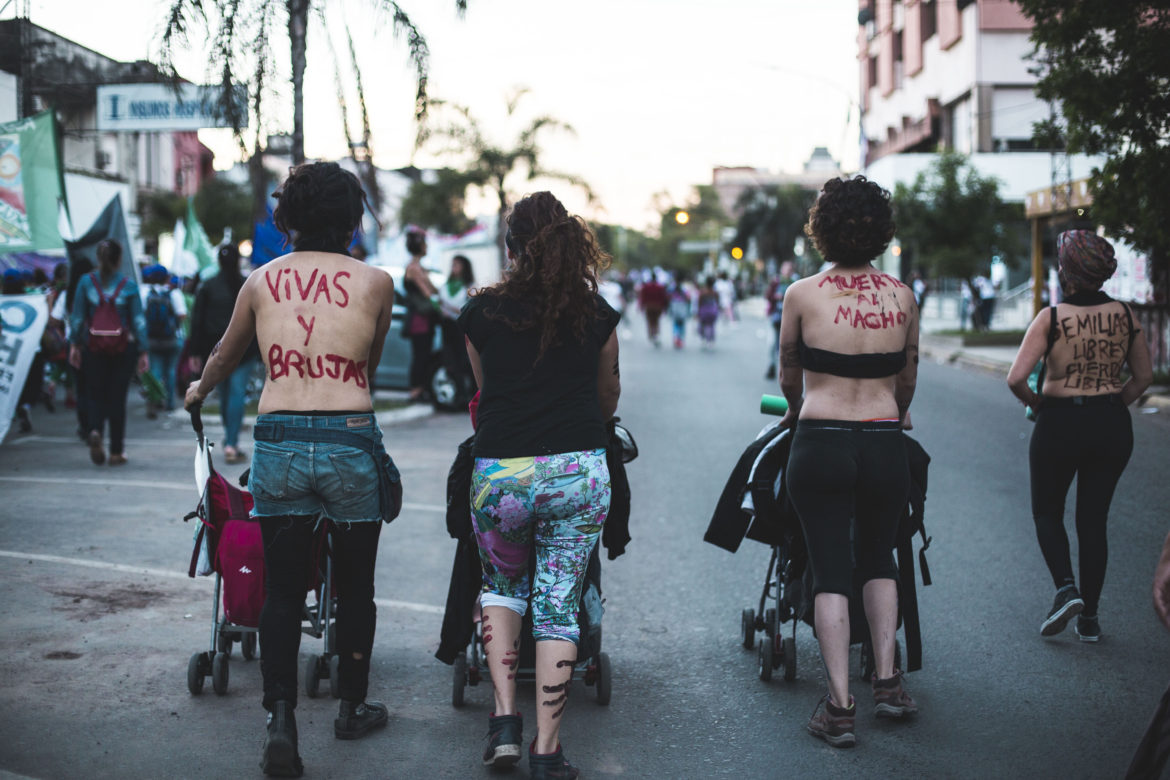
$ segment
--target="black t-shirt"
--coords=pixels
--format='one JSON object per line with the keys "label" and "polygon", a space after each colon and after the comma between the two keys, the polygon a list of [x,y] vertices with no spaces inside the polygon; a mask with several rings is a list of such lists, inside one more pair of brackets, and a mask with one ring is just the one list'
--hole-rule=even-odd
{"label": "black t-shirt", "polygon": [[540,331],[538,326],[518,331],[503,320],[518,321],[526,312],[526,303],[485,292],[468,300],[457,322],[480,355],[483,379],[477,417],[478,427],[473,453],[475,457],[498,458],[535,456],[604,448],[608,440],[598,398],[598,363],[601,350],[621,317],[602,297],[596,295],[597,315],[586,332],[583,344],[565,326],[556,345],[549,347],[538,362]]}

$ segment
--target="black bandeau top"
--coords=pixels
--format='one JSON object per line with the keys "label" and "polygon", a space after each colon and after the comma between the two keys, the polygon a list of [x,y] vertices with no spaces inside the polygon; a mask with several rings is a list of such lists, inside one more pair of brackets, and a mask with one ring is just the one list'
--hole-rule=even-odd
{"label": "black bandeau top", "polygon": [[845,354],[810,347],[801,339],[798,346],[802,367],[807,370],[850,378],[881,378],[898,374],[907,364],[906,352]]}

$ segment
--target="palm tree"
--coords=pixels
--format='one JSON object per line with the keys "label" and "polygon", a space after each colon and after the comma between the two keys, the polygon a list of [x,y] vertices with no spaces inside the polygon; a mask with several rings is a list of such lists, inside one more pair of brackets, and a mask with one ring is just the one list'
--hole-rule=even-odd
{"label": "palm tree", "polygon": [[[430,127],[424,124],[421,134],[422,144],[438,140],[441,154],[469,157],[464,167],[469,183],[492,191],[498,200],[497,231],[496,241],[501,269],[506,265],[505,239],[506,229],[505,221],[510,202],[506,182],[516,170],[523,169],[527,179],[548,178],[560,180],[583,189],[590,202],[596,200],[593,191],[584,180],[573,174],[549,170],[540,164],[541,151],[536,138],[553,129],[574,134],[572,126],[549,116],[538,116],[523,127],[514,141],[507,145],[499,144],[485,135],[480,124],[466,107],[435,99],[432,104],[439,110],[446,109],[446,121]],[[520,100],[529,90],[517,87],[506,98],[506,112],[510,119],[516,116]]]}
{"label": "palm tree", "polygon": [[754,237],[761,259],[777,263],[792,258],[794,254],[795,239],[801,235],[808,211],[815,200],[815,193],[794,184],[786,185],[771,185],[751,189],[744,192],[737,201],[735,209],[739,214],[735,242],[738,246],[745,246]]}
{"label": "palm tree", "polygon": [[[282,15],[286,22],[289,41],[293,95],[292,153],[294,164],[304,162],[303,86],[310,15],[315,9],[324,13],[324,0],[175,0],[171,0],[163,30],[160,53],[161,68],[174,82],[178,80],[174,65],[174,48],[185,43],[192,26],[202,26],[210,36],[209,63],[219,75],[219,101],[224,114],[236,130],[242,148],[244,144],[240,130],[247,119],[233,92],[236,84],[246,83],[250,86],[253,112],[261,106],[261,93],[273,70],[273,44],[277,38],[276,21]],[[394,33],[405,38],[416,75],[415,119],[421,123],[428,111],[427,81],[429,50],[426,40],[400,5],[393,0],[373,0],[375,7],[390,12]],[[455,0],[456,9],[461,14],[466,10],[467,0]],[[258,149],[260,116],[256,116]],[[213,10],[216,19],[209,19],[208,10]],[[241,78],[250,68],[251,78]]]}

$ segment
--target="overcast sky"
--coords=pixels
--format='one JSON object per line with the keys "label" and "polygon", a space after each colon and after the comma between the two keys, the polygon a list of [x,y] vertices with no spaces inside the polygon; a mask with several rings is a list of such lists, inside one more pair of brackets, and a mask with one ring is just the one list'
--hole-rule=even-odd
{"label": "overcast sky", "polygon": [[[796,172],[815,146],[825,146],[851,171],[858,161],[856,33],[857,0],[596,0],[587,3],[558,0],[471,0],[465,18],[456,17],[454,0],[400,0],[426,37],[431,51],[430,95],[466,106],[501,143],[512,140],[523,121],[545,113],[573,126],[577,135],[547,135],[545,166],[584,177],[600,196],[600,211],[564,185],[548,184],[571,208],[588,216],[640,228],[656,223],[653,196],[665,190],[674,202],[683,203],[694,184],[709,183],[714,165],[741,165]],[[372,0],[328,0],[327,22],[334,39],[343,46],[342,20],[352,28],[372,119],[375,160],[381,166],[456,164],[413,150],[413,76],[406,50]],[[122,60],[154,58],[166,2],[146,0],[32,0],[32,21],[104,54]],[[333,62],[320,20],[310,27],[306,87],[306,152],[310,157],[335,158],[345,153]],[[181,75],[193,81],[210,80],[203,41],[196,38],[179,61]],[[230,167],[236,148],[224,131],[202,131],[201,138],[217,152],[216,167]],[[520,122],[505,122],[505,96],[518,85],[531,89],[519,109]],[[273,114],[272,132],[291,130],[290,88],[283,85],[282,106]],[[352,75],[343,52],[342,78],[352,94]],[[287,47],[278,45],[278,66],[287,74]],[[351,93],[351,126],[356,135],[359,120]],[[536,186],[519,179],[509,184],[520,192]]]}

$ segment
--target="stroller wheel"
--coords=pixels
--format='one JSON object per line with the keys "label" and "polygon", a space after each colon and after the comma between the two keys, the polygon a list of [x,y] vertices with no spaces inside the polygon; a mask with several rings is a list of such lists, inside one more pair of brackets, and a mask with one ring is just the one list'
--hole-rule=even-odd
{"label": "stroller wheel", "polygon": [[189,692],[193,695],[198,695],[202,692],[205,674],[203,657],[205,656],[202,652],[198,652],[191,657],[188,665],[187,676],[187,684]]}
{"label": "stroller wheel", "polygon": [[328,665],[330,685],[330,693],[333,699],[339,699],[341,694],[340,687],[339,656],[335,654],[329,657]]}
{"label": "stroller wheel", "polygon": [[304,690],[310,698],[315,698],[318,694],[320,675],[320,659],[318,655],[314,654],[310,654],[305,661],[303,677]]}
{"label": "stroller wheel", "polygon": [[217,650],[222,653],[230,657],[232,649],[233,641],[231,632],[226,631],[221,625],[217,633]]}
{"label": "stroller wheel", "polygon": [[743,647],[749,650],[753,648],[755,644],[755,611],[751,607],[743,609],[741,616],[741,638]]}
{"label": "stroller wheel", "polygon": [[611,697],[612,673],[611,663],[607,653],[601,652],[597,657],[597,669],[596,692],[597,700],[600,705],[609,705]]}
{"label": "stroller wheel", "polygon": [[773,669],[772,660],[773,653],[770,641],[763,641],[759,644],[758,651],[758,676],[761,681],[767,682],[772,679],[772,673]]}
{"label": "stroller wheel", "polygon": [[467,680],[467,663],[466,656],[462,654],[454,658],[453,671],[452,706],[459,708],[465,704],[464,691]]}
{"label": "stroller wheel", "polygon": [[218,695],[223,695],[227,692],[229,677],[229,660],[227,654],[222,652],[216,654],[212,663],[212,680],[214,692]]}
{"label": "stroller wheel", "polygon": [[245,660],[251,660],[256,657],[257,641],[257,634],[254,632],[247,632],[242,634],[240,644],[241,654]]}
{"label": "stroller wheel", "polygon": [[796,654],[795,641],[794,637],[788,637],[783,639],[782,646],[783,651],[784,679],[787,683],[796,680]]}

